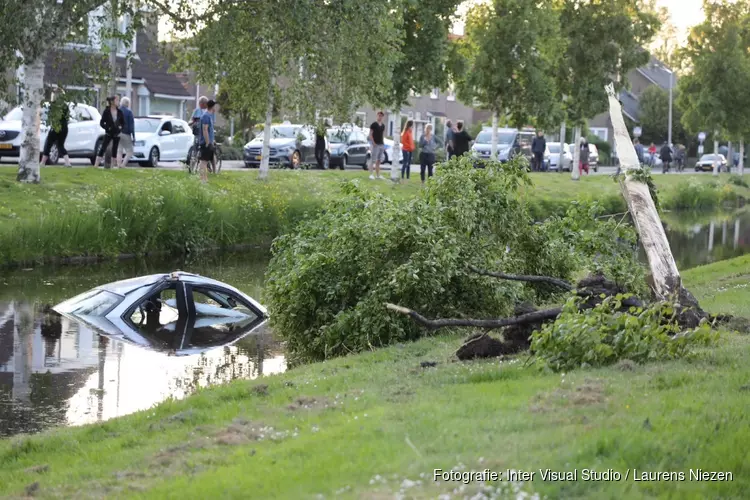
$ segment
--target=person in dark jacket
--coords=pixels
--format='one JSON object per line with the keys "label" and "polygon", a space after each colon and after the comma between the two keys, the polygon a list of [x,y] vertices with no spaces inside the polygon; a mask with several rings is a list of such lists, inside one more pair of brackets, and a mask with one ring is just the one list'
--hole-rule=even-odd
{"label": "person in dark jacket", "polygon": [[470,143],[473,139],[464,128],[464,124],[463,121],[458,121],[456,125],[456,131],[453,136],[453,155],[459,157],[470,151]]}
{"label": "person in dark jacket", "polygon": [[119,96],[112,96],[107,98],[108,105],[103,111],[100,125],[105,131],[105,135],[97,154],[94,167],[98,168],[110,143],[112,146],[112,152],[113,162],[116,168],[116,161],[120,135],[125,124],[124,116],[122,112],[119,108]]}
{"label": "person in dark jacket", "polygon": [[543,131],[539,130],[536,137],[532,140],[532,152],[534,159],[534,165],[532,165],[532,170],[539,171],[543,170],[544,160],[544,154],[546,150],[546,140]]}
{"label": "person in dark jacket", "polygon": [[660,151],[660,157],[662,161],[663,173],[668,172],[670,168],[670,164],[672,160],[672,151],[670,145],[665,143],[662,147]]}
{"label": "person in dark jacket", "polygon": [[325,168],[324,162],[326,150],[326,136],[329,125],[327,119],[319,125],[316,130],[315,152],[315,156],[317,163],[318,168],[321,169]]}
{"label": "person in dark jacket", "polygon": [[120,167],[125,168],[133,154],[135,140],[135,125],[133,112],[130,109],[130,98],[124,97],[121,101],[121,105],[120,110],[123,114],[124,120],[124,125],[120,137],[120,148],[118,151],[118,159],[121,159]]}
{"label": "person in dark jacket", "polygon": [[68,102],[64,98],[61,93],[50,106],[49,110],[48,119],[50,127],[45,143],[41,161],[41,165],[46,165],[53,145],[57,146],[58,157],[64,157],[66,167],[71,167],[70,159],[65,148],[65,143],[68,133],[68,125],[70,118],[70,110]]}

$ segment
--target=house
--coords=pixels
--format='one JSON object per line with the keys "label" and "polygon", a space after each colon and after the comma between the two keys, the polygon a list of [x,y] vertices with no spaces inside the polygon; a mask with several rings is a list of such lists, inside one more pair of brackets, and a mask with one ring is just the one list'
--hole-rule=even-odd
{"label": "house", "polygon": [[[647,88],[655,84],[666,90],[670,89],[670,70],[658,59],[652,57],[647,65],[631,70],[626,77],[629,84],[629,89],[623,89],[619,96],[624,117],[634,123],[639,123],[639,98]],[[614,146],[614,133],[608,110],[598,115],[589,121],[588,126],[591,134],[595,135]],[[677,84],[676,75],[672,83],[675,88]]]}
{"label": "house", "polygon": [[[191,113],[195,104],[195,97],[186,90],[179,79],[169,69],[169,62],[161,52],[158,40],[158,22],[155,18],[134,36],[131,84],[131,108],[136,115],[162,114],[185,118]],[[108,43],[99,37],[100,25],[103,18],[103,6],[88,14],[88,29],[78,35],[77,39],[48,54],[45,61],[45,85],[70,90],[87,91],[86,103],[98,107],[103,104],[109,72],[108,55],[101,49]],[[127,47],[120,41],[117,54],[118,81],[117,94],[126,97],[127,69]],[[123,33],[127,27],[128,19],[124,17],[119,20]]]}

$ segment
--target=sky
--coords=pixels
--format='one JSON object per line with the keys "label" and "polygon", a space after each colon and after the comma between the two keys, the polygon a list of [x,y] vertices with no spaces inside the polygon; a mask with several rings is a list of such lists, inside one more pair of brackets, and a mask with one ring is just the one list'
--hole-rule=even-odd
{"label": "sky", "polygon": [[[703,20],[702,4],[702,0],[657,0],[657,5],[665,7],[669,10],[671,16],[672,22],[678,30],[678,37],[682,43],[686,37],[690,28]],[[478,0],[468,0],[461,5],[457,13],[459,16],[464,14],[471,4],[475,3]],[[463,34],[463,25],[459,20],[454,26],[454,33]]]}

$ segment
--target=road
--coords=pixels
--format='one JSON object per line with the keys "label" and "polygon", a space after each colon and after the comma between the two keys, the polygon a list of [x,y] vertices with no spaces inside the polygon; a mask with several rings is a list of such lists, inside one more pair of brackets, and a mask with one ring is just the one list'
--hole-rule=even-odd
{"label": "road", "polygon": [[[222,170],[253,171],[257,171],[257,169],[245,169],[243,161],[224,161],[222,165]],[[159,165],[159,169],[179,170],[184,168],[182,164],[178,162],[164,162]],[[590,175],[614,175],[616,171],[616,167],[600,167],[596,173],[592,171]],[[85,159],[72,159],[71,162],[75,168],[82,168],[86,167],[91,168],[91,164],[89,160]],[[3,158],[0,164],[6,165],[17,164],[17,160],[13,158]],[[669,175],[680,175],[695,174],[694,170],[686,170],[682,173],[678,173],[672,170]],[[419,175],[420,169],[419,163],[411,165],[411,172]],[[560,174],[553,171],[548,174],[555,175],[570,176],[570,172],[564,172]],[[392,165],[383,165],[383,171],[390,171]],[[662,173],[660,169],[652,170],[652,174],[661,175]],[[359,170],[361,171],[361,167],[349,167],[348,170],[352,171]],[[136,167],[138,164],[131,164],[130,167]],[[705,173],[710,175],[710,171]],[[58,166],[62,166],[61,162]]]}

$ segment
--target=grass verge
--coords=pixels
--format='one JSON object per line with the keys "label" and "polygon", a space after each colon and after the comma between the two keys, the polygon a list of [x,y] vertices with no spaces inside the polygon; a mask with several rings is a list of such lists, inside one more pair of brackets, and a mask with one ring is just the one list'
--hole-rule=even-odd
{"label": "grass verge", "polygon": [[[43,184],[26,185],[15,182],[15,167],[0,167],[0,265],[19,262],[41,261],[74,256],[110,256],[159,252],[177,254],[210,248],[224,248],[245,244],[264,245],[288,230],[304,216],[318,211],[326,200],[338,195],[341,181],[360,179],[365,187],[396,197],[410,197],[420,188],[417,178],[406,184],[395,185],[387,181],[369,181],[364,171],[273,171],[266,182],[258,181],[254,172],[224,172],[204,186],[181,171],[130,169],[111,171],[50,167],[43,170]],[[571,200],[598,200],[610,214],[626,211],[616,183],[608,176],[592,176],[573,183],[568,177],[553,174],[531,174],[535,185],[524,193],[532,213],[538,218],[564,212]],[[717,179],[709,175],[667,176],[656,178],[664,208],[674,209],[715,207],[723,203],[736,204],[750,196],[750,189],[727,182],[728,176]]]}
{"label": "grass verge", "polygon": [[[43,498],[134,496],[149,498],[210,497],[306,498],[318,494],[348,498],[390,498],[400,493],[409,498],[434,498],[441,494],[469,497],[481,490],[504,497],[519,489],[549,497],[616,498],[741,498],[750,486],[750,462],[743,443],[750,439],[747,409],[750,386],[750,337],[725,333],[718,347],[681,361],[637,366],[629,364],[552,376],[523,365],[523,360],[453,363],[448,360],[464,336],[454,333],[324,363],[305,366],[282,375],[205,390],[187,400],[166,402],[151,410],[93,426],[58,430],[33,437],[21,436],[0,443],[0,495],[34,495]],[[708,310],[750,316],[750,291],[737,285],[750,267],[750,256],[687,271],[684,280]],[[504,481],[466,484],[433,480],[433,469],[535,471],[533,479],[522,484]],[[732,481],[690,481],[690,470],[732,472]],[[539,468],[560,471],[578,470],[578,481],[542,481]],[[686,481],[634,481],[644,472],[683,472]],[[621,473],[620,481],[584,481],[583,468]]]}

